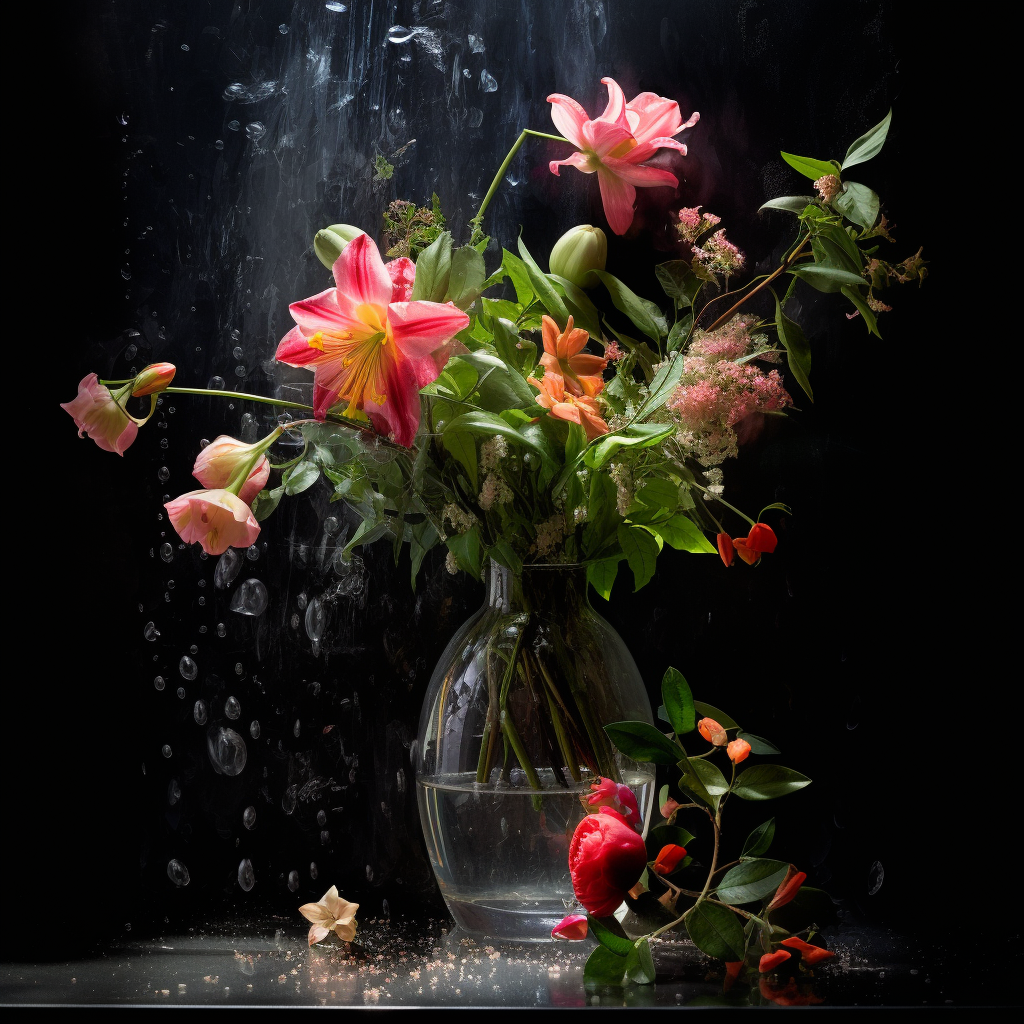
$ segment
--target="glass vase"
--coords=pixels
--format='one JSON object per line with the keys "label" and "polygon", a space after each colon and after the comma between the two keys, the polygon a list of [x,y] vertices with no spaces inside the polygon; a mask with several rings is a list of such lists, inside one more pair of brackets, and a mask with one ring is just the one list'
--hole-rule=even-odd
{"label": "glass vase", "polygon": [[646,826],[654,796],[654,766],[631,760],[613,748],[602,726],[622,720],[653,722],[650,702],[636,665],[620,636],[589,604],[585,567],[535,565],[515,574],[493,561],[487,567],[487,595],[483,608],[460,629],[446,649],[430,681],[421,716],[416,753],[417,795],[426,844],[440,889],[455,920],[467,933],[489,939],[531,941],[550,939],[551,928],[565,916],[574,899],[567,861],[568,845],[578,822],[589,810],[590,784],[605,776],[633,789]]}

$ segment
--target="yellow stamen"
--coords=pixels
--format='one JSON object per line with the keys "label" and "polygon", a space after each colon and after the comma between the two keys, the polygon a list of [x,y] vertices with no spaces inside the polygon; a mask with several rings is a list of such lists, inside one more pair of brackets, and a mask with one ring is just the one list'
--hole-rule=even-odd
{"label": "yellow stamen", "polygon": [[624,141],[615,147],[606,154],[609,158],[617,159],[621,158],[638,146],[638,142],[633,138]]}
{"label": "yellow stamen", "polygon": [[318,331],[308,339],[308,346],[323,352],[324,351],[323,336],[322,332]]}

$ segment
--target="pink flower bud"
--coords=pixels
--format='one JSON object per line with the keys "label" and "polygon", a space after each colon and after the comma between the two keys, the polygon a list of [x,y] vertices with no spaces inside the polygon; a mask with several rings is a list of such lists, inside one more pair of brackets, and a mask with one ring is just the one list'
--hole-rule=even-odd
{"label": "pink flower bud", "polygon": [[551,933],[552,937],[573,941],[585,939],[588,933],[588,921],[585,915],[572,914],[567,916],[554,927]]}
{"label": "pink flower bud", "polygon": [[[252,459],[255,445],[245,443],[226,435],[221,435],[200,452],[194,465],[193,474],[206,488],[215,489],[226,487],[246,463]],[[250,504],[266,483],[271,469],[269,461],[264,454],[256,463],[248,475],[238,495],[245,504]]]}
{"label": "pink flower bud", "polygon": [[598,783],[591,783],[592,794],[588,798],[588,804],[593,807],[609,807],[621,814],[626,820],[638,832],[642,832],[642,822],[638,804],[635,795],[626,785],[613,782],[611,779],[601,778]]}
{"label": "pink flower bud", "polygon": [[77,397],[69,403],[61,403],[61,407],[72,416],[78,428],[80,437],[87,433],[101,449],[122,455],[135,439],[138,432],[137,425],[114,399],[108,389],[99,383],[97,374],[91,373],[79,383]]}
{"label": "pink flower bud", "polygon": [[176,372],[176,367],[168,362],[147,365],[136,377],[132,389],[132,397],[144,397],[164,390],[171,384]]}
{"label": "pink flower bud", "polygon": [[165,505],[171,524],[182,540],[188,543],[199,543],[207,554],[216,555],[224,553],[228,547],[249,548],[260,534],[260,527],[247,504],[231,492],[221,489],[189,491]]}

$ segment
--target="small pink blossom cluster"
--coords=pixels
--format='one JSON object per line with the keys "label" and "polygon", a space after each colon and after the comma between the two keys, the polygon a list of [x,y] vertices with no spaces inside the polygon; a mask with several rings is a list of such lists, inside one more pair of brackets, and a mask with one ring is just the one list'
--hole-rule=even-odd
{"label": "small pink blossom cluster", "polygon": [[711,213],[700,214],[701,206],[679,209],[677,229],[682,239],[691,244],[696,242],[697,238],[720,223],[721,218]]}
{"label": "small pink blossom cluster", "polygon": [[836,175],[828,174],[820,177],[814,181],[814,186],[820,197],[823,202],[828,203],[841,191],[841,181]]}
{"label": "small pink blossom cluster", "polygon": [[751,414],[781,411],[793,404],[777,370],[766,371],[751,364],[738,365],[734,360],[753,351],[754,341],[748,334],[755,321],[737,315],[721,330],[699,335],[692,344],[686,357],[680,383],[666,405],[679,424],[678,439],[703,466],[713,466],[738,453],[738,440],[734,427]]}
{"label": "small pink blossom cluster", "polygon": [[727,239],[724,228],[717,231],[705,242],[703,247],[695,245],[691,247],[695,258],[705,269],[712,273],[719,273],[727,275],[737,272],[743,268],[746,258],[743,252]]}
{"label": "small pink blossom cluster", "polygon": [[610,362],[614,362],[620,360],[625,356],[626,352],[619,346],[617,342],[613,340],[607,344],[604,353],[604,358]]}

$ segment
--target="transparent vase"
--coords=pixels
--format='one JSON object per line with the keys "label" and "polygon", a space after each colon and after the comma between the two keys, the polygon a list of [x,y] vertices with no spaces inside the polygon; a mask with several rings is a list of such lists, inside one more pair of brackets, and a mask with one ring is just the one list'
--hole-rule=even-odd
{"label": "transparent vase", "polygon": [[653,723],[651,708],[640,674],[621,637],[589,604],[585,567],[536,565],[516,574],[492,561],[487,567],[487,595],[483,608],[456,633],[432,676],[421,715],[417,748],[417,795],[426,844],[440,889],[456,922],[469,934],[490,939],[524,941],[549,940],[551,929],[574,903],[567,856],[571,835],[589,808],[590,784],[602,776],[628,785],[635,793],[646,826],[654,796],[654,766],[633,761],[614,749],[602,726],[625,719]]}

